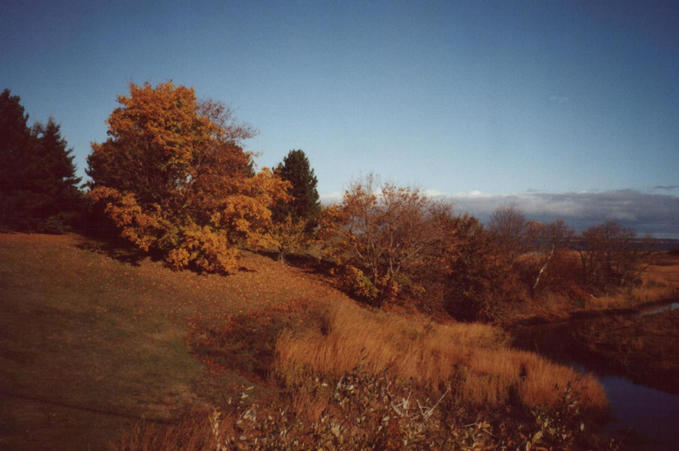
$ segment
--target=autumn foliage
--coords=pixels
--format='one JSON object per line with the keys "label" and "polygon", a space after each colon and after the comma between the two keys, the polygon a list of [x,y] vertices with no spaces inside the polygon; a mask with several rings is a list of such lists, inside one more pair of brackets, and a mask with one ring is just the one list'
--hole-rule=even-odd
{"label": "autumn foliage", "polygon": [[581,280],[583,284],[595,290],[604,292],[616,288],[637,285],[641,283],[641,274],[648,266],[649,257],[653,249],[653,243],[648,239],[638,239],[634,230],[622,226],[615,222],[607,222],[599,225],[593,226],[582,232],[582,248],[578,252],[580,262]]}
{"label": "autumn foliage", "polygon": [[326,207],[318,218],[317,180],[303,151],[292,150],[275,171],[254,169],[252,154],[243,149],[242,142],[253,135],[250,129],[234,122],[229,109],[213,101],[198,101],[193,89],[169,83],[130,85],[130,95],[117,98],[120,104],[108,118],[108,140],[93,144],[86,171],[91,178],[89,197],[94,211],[105,217],[116,233],[142,251],[160,256],[174,269],[190,267],[210,272],[229,273],[237,270],[238,247],[278,249],[280,257],[308,250],[314,234],[315,248],[325,251],[324,257],[334,261],[338,285],[351,294],[376,306],[390,300],[431,313],[448,313],[459,319],[495,319],[504,307],[551,293],[571,293],[578,282],[589,289],[633,283],[640,268],[640,253],[630,244],[634,239],[628,231],[608,225],[586,231],[582,237],[583,250],[578,261],[573,258],[574,234],[561,220],[546,224],[527,221],[521,212],[511,207],[497,209],[487,227],[469,215],[454,215],[451,205],[429,198],[419,190],[388,183],[377,185],[372,177],[356,182],[346,191],[340,203]]}
{"label": "autumn foliage", "polygon": [[329,252],[344,268],[342,277],[346,288],[363,298],[376,303],[396,295],[404,288],[420,292],[416,278],[432,260],[438,251],[440,238],[440,216],[449,214],[448,208],[431,200],[417,190],[386,183],[378,188],[371,177],[353,185],[345,192],[342,202],[326,209],[321,221],[321,233]]}
{"label": "autumn foliage", "polygon": [[121,236],[143,251],[159,253],[173,268],[193,267],[206,271],[227,273],[236,270],[237,245],[264,246],[272,244],[270,205],[286,197],[287,183],[275,176],[267,168],[254,174],[251,154],[243,150],[241,143],[252,134],[249,129],[234,123],[230,110],[212,101],[198,102],[193,89],[166,82],[154,87],[147,83],[142,86],[130,84],[130,96],[118,96],[120,107],[116,108],[107,121],[109,138],[104,143],[94,143],[88,161],[88,175],[92,178],[90,199],[116,227]]}
{"label": "autumn foliage", "polygon": [[325,209],[321,222],[321,236],[328,252],[340,266],[338,281],[346,291],[377,306],[387,300],[399,300],[428,313],[442,313],[446,311],[458,318],[471,319],[490,318],[496,301],[517,298],[518,287],[509,262],[494,235],[485,229],[477,219],[467,215],[455,215],[450,205],[431,199],[418,190],[386,183],[378,187],[370,177],[353,185],[345,192],[342,202]]}

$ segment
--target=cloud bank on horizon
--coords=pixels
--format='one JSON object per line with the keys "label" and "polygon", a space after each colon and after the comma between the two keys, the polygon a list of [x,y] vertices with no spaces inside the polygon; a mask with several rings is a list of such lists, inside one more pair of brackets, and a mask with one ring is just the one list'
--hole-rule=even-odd
{"label": "cloud bank on horizon", "polygon": [[[649,235],[658,238],[666,238],[679,239],[679,195],[667,194],[649,193],[628,189],[602,192],[578,192],[556,193],[530,192],[504,195],[488,194],[478,191],[449,195],[433,190],[423,190],[426,195],[450,202],[457,213],[468,213],[485,222],[494,210],[501,207],[513,206],[522,211],[528,219],[544,222],[561,219],[577,231],[581,231],[591,226],[609,221],[616,221],[625,226],[634,229],[640,236]],[[337,201],[342,197],[339,193],[322,196],[323,203],[331,203]],[[655,186],[654,190],[670,191],[679,190],[679,186]]]}
{"label": "cloud bank on horizon", "polygon": [[608,221],[616,221],[635,230],[641,235],[649,234],[654,237],[679,239],[679,195],[647,193],[629,189],[603,192],[555,193],[530,192],[508,195],[487,195],[477,192],[447,196],[444,197],[450,201],[458,212],[467,212],[485,221],[497,207],[514,206],[523,211],[527,218],[542,221],[550,221],[556,219],[562,219],[575,229],[579,231],[596,224]]}

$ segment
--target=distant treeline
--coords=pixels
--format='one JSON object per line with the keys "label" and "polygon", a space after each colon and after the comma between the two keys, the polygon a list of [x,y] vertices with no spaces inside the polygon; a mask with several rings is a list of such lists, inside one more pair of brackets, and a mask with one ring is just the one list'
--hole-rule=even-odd
{"label": "distant treeline", "polygon": [[657,238],[652,238],[648,239],[644,239],[638,240],[638,243],[636,245],[648,250],[667,251],[679,251],[679,239]]}

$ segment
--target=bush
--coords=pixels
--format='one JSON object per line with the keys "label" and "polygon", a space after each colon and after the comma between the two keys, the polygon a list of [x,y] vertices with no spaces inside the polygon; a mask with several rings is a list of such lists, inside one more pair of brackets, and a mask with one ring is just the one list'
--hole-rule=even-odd
{"label": "bush", "polygon": [[342,289],[353,296],[366,301],[372,304],[377,302],[381,294],[383,294],[361,270],[351,265],[346,265],[341,269],[340,284]]}

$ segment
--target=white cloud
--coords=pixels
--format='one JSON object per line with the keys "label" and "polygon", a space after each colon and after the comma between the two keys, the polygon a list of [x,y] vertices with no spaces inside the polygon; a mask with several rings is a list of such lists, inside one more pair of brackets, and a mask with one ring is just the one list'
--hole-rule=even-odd
{"label": "white cloud", "polygon": [[451,197],[456,198],[472,198],[493,197],[500,197],[500,195],[494,195],[482,192],[483,191],[477,190],[470,190],[472,191],[458,193],[451,196]]}
{"label": "white cloud", "polygon": [[631,227],[641,234],[649,233],[661,237],[679,237],[679,196],[663,194],[649,194],[631,190],[614,191],[595,193],[586,192],[568,193],[539,193],[535,192],[506,195],[472,195],[465,193],[447,196],[455,210],[461,213],[467,212],[485,221],[495,209],[500,207],[513,206],[523,211],[528,218],[543,221],[550,221],[558,218],[563,219],[578,231],[593,225],[612,220],[621,222],[625,226]]}
{"label": "white cloud", "polygon": [[438,197],[445,196],[445,193],[442,192],[435,189],[427,189],[423,191],[424,194],[429,197]]}

